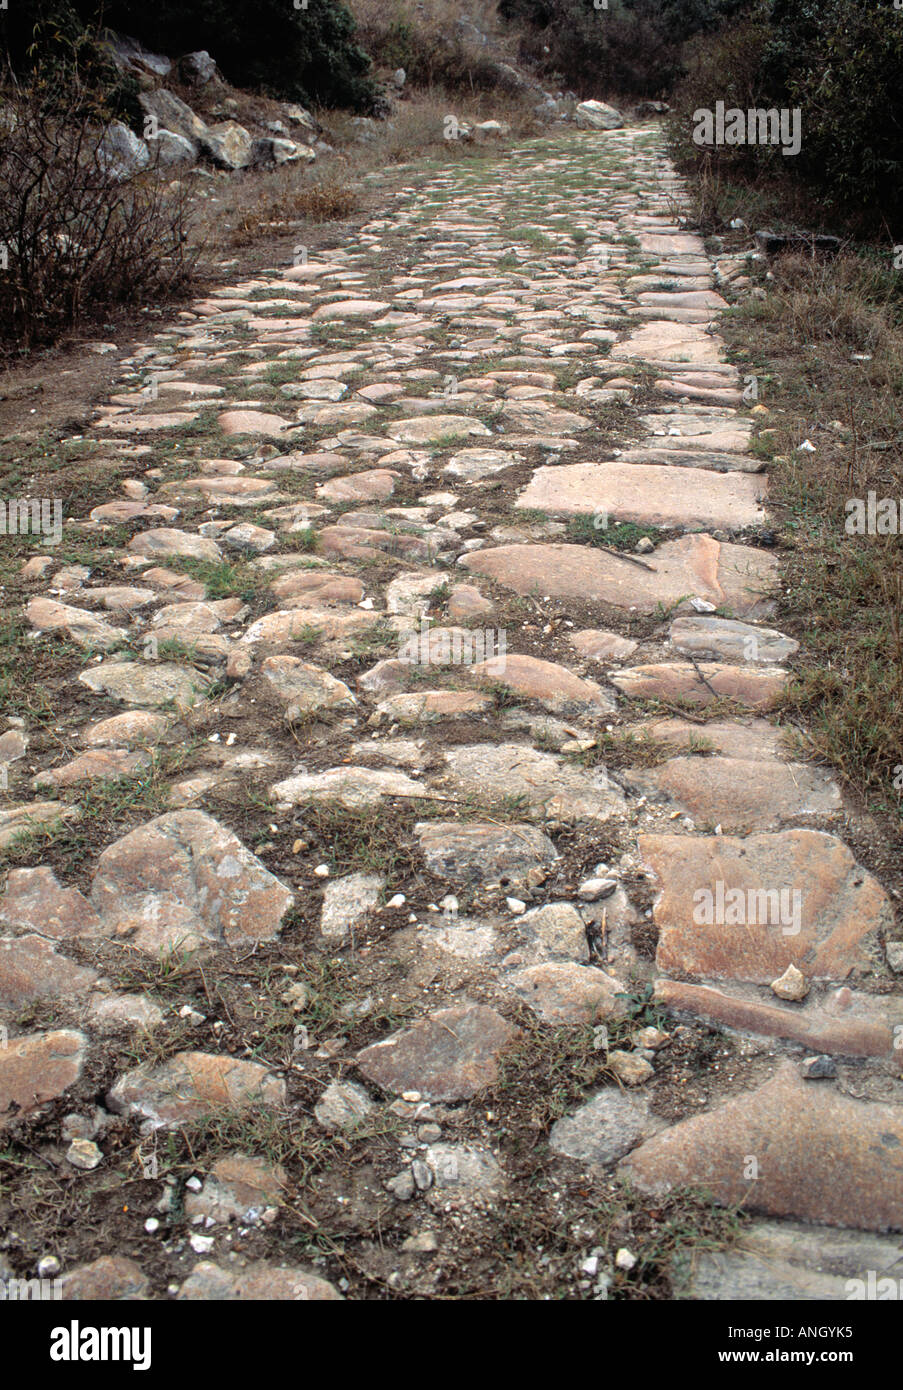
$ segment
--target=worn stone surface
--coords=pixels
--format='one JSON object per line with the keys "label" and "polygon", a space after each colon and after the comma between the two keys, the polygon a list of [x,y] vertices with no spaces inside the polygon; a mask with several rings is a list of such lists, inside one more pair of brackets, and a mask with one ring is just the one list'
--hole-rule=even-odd
{"label": "worn stone surface", "polygon": [[80,1265],[63,1274],[60,1280],[60,1298],[64,1301],[142,1301],[150,1296],[150,1280],[135,1262],[123,1256],[116,1255],[101,1257],[91,1263]]}
{"label": "worn stone surface", "polygon": [[465,569],[492,579],[518,593],[545,595],[555,598],[607,603],[653,613],[659,605],[685,604],[688,595],[701,598],[718,606],[725,604],[741,617],[765,615],[769,610],[767,595],[776,578],[775,558],[760,550],[718,542],[707,535],[692,535],[657,546],[653,569],[643,570],[625,558],[583,546],[567,545],[501,545],[465,556],[463,562]]}
{"label": "worn stone surface", "polygon": [[356,925],[368,915],[370,911],[378,905],[385,880],[380,874],[355,873],[329,883],[325,890],[320,922],[320,935],[330,942],[342,942],[352,934]]}
{"label": "worn stone surface", "polygon": [[545,1022],[552,1024],[584,1024],[603,1021],[624,1013],[624,1001],[616,996],[626,993],[623,986],[600,970],[570,963],[546,963],[530,966],[512,973],[507,980],[508,987]]}
{"label": "worn stone surface", "polygon": [[55,950],[52,943],[37,935],[26,935],[17,937],[0,937],[0,1005],[16,1014],[27,1005],[46,1000],[77,997],[86,993],[97,979],[97,972],[92,969],[80,966]]}
{"label": "worn stone surface", "polygon": [[505,887],[526,882],[529,876],[548,873],[559,856],[553,842],[538,828],[525,824],[496,824],[429,821],[415,824],[414,830],[430,872],[455,884],[479,885],[496,881]]}
{"label": "worn stone surface", "polygon": [[88,1050],[88,1038],[74,1029],[28,1034],[12,1037],[0,1051],[0,1128],[40,1105],[61,1095],[79,1080]]}
{"label": "worn stone surface", "polygon": [[[737,1204],[769,1215],[840,1226],[847,1225],[854,1211],[859,1228],[878,1232],[903,1226],[903,1106],[854,1100],[829,1086],[806,1084],[791,1063],[783,1063],[774,1077],[763,1085],[648,1140],[622,1163],[619,1171],[645,1193],[660,1194],[682,1184],[703,1185],[723,1204]],[[753,1182],[745,1175],[750,1154],[758,1159],[758,1176]]]}
{"label": "worn stone surface", "polygon": [[341,1301],[342,1296],[330,1282],[300,1267],[278,1266],[262,1261],[249,1265],[240,1270],[224,1270],[212,1262],[205,1261],[197,1264],[193,1272],[182,1284],[177,1297],[182,1300],[227,1301]]}
{"label": "worn stone surface", "polygon": [[587,774],[572,768],[552,755],[536,751],[524,745],[510,744],[490,745],[457,746],[444,755],[447,771],[441,782],[466,793],[483,798],[523,797],[535,817],[550,816],[570,821],[603,820],[620,810],[624,805],[622,794],[601,768]]}
{"label": "worn stone surface", "polygon": [[[877,959],[877,937],[888,919],[888,898],[876,880],[857,864],[848,848],[832,835],[808,830],[790,830],[773,835],[691,837],[642,834],[638,840],[640,855],[656,877],[658,892],[653,912],[660,936],[656,958],[659,968],[670,973],[768,983],[793,963],[809,978],[843,979]],[[727,891],[740,890],[736,922],[729,920]],[[701,918],[722,916],[723,921],[694,920],[694,912]],[[725,907],[718,912],[719,882]],[[784,904],[773,895],[785,892]],[[771,893],[767,902],[759,896]]]}
{"label": "worn stone surface", "polygon": [[283,916],[295,898],[234,835],[207,814],[191,809],[161,815],[108,847],[99,858],[90,898],[99,915],[114,922],[116,932],[142,951],[152,955],[176,949],[193,949],[203,944],[218,943],[235,946],[277,937]]}
{"label": "worn stone surface", "polygon": [[654,769],[632,774],[632,780],[646,792],[661,795],[702,824],[720,824],[724,830],[770,830],[790,820],[832,815],[842,808],[841,792],[832,776],[813,764],[710,756],[703,757],[681,757],[670,759]]}
{"label": "worn stone surface", "polygon": [[788,1040],[820,1053],[857,1057],[887,1057],[892,1055],[895,1036],[893,1026],[877,1001],[870,996],[859,996],[851,1008],[812,1007],[805,1010],[784,1008],[760,999],[730,993],[710,987],[663,979],[656,982],[654,995],[674,1014],[696,1017],[711,1024],[750,1034]]}
{"label": "worn stone surface", "polygon": [[132,1115],[146,1119],[152,1127],[173,1127],[202,1118],[225,1108],[237,1110],[245,1106],[280,1106],[285,1100],[285,1083],[260,1064],[202,1052],[181,1052],[161,1064],[143,1064],[126,1073],[117,1080],[107,1095],[107,1105],[117,1114]]}
{"label": "worn stone surface", "polygon": [[363,1075],[387,1091],[398,1093],[416,1090],[429,1100],[462,1100],[472,1096],[493,1083],[497,1076],[497,1055],[519,1036],[519,1031],[493,1010],[483,1005],[470,1005],[438,1010],[411,1027],[372,1045],[358,1055],[357,1064]]}
{"label": "worn stone surface", "polygon": [[627,1094],[617,1087],[599,1093],[571,1115],[562,1118],[552,1126],[549,1143],[553,1153],[588,1164],[606,1166],[623,1157],[639,1142],[649,1137],[662,1127],[662,1122],[649,1112],[647,1101]]}
{"label": "worn stone surface", "polygon": [[91,935],[104,931],[104,925],[89,901],[76,888],[66,888],[61,885],[52,869],[46,865],[33,868],[13,869],[9,872],[5,888],[0,898],[0,923],[17,930],[63,941],[71,936]]}

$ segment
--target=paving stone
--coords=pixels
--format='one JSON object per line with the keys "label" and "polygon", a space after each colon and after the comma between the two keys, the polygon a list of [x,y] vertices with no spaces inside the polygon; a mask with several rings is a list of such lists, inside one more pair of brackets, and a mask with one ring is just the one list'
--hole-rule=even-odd
{"label": "paving stone", "polygon": [[285,436],[286,431],[292,429],[293,422],[271,413],[242,409],[223,412],[218,418],[218,424],[225,436],[242,435],[261,435],[268,438],[280,439]]}
{"label": "paving stone", "polygon": [[443,1143],[430,1144],[423,1158],[432,1180],[427,1199],[431,1205],[453,1211],[476,1207],[492,1208],[505,1191],[505,1178],[497,1158],[488,1149],[472,1144]]}
{"label": "paving stone", "polygon": [[15,1014],[31,1004],[44,1000],[74,998],[87,993],[97,978],[96,970],[80,966],[63,955],[59,955],[49,941],[34,934],[15,937],[0,937],[0,1003]]}
{"label": "paving stone", "polygon": [[550,873],[559,856],[554,844],[542,831],[532,825],[515,823],[506,824],[427,821],[415,824],[414,829],[429,872],[453,884],[479,886],[497,882],[506,888],[541,881]]}
{"label": "paving stone", "polygon": [[227,1222],[231,1219],[246,1220],[249,1213],[280,1205],[287,1179],[285,1171],[279,1164],[274,1165],[260,1158],[237,1153],[219,1159],[213,1164],[200,1192],[186,1192],[184,1200],[185,1214],[189,1219],[199,1215],[221,1223]]}
{"label": "paving stone", "polygon": [[434,690],[422,690],[412,693],[395,695],[377,703],[376,712],[386,718],[407,725],[436,722],[448,718],[460,718],[483,713],[493,707],[493,697],[474,692]]}
{"label": "paving stone", "polygon": [[491,436],[491,431],[479,421],[471,417],[448,414],[438,414],[430,417],[412,418],[393,421],[389,426],[387,432],[391,438],[402,443],[429,445],[442,443],[448,440],[458,441],[463,438],[470,437]]}
{"label": "paving stone", "polygon": [[261,674],[280,702],[286,704],[286,717],[291,720],[319,710],[353,706],[357,701],[346,685],[321,668],[293,656],[281,655],[265,659],[261,667]]}
{"label": "paving stone", "polygon": [[71,1029],[11,1037],[0,1051],[0,1128],[14,1122],[16,1118],[61,1095],[80,1079],[88,1048],[88,1039],[81,1033]]}
{"label": "paving stone", "polygon": [[500,1052],[520,1036],[519,1031],[486,1005],[465,1005],[436,1011],[411,1027],[370,1046],[358,1055],[357,1064],[362,1074],[385,1090],[399,1094],[416,1090],[428,1101],[468,1099],[495,1082],[497,1074],[497,1059]]}
{"label": "paving stone", "polygon": [[504,545],[471,553],[461,559],[465,569],[486,576],[519,593],[610,604],[640,612],[655,612],[660,605],[685,604],[689,594],[721,606],[726,604],[742,617],[765,615],[771,607],[765,595],[777,578],[776,560],[761,550],[721,543],[706,535],[692,535],[657,546],[650,570],[639,568],[628,559],[580,545]]}
{"label": "paving stone", "polygon": [[81,646],[91,650],[106,650],[125,640],[126,633],[92,613],[45,598],[33,598],[26,607],[26,617],[37,632],[58,631],[63,633]]}
{"label": "paving stone", "polygon": [[887,1057],[892,1055],[894,1043],[893,1026],[873,996],[856,996],[854,1004],[841,1012],[828,1006],[808,1006],[804,1009],[788,1009],[751,997],[737,995],[710,987],[659,979],[655,986],[655,996],[665,1007],[679,1016],[691,1016],[742,1033],[773,1037],[803,1046],[810,1050],[832,1055],[856,1057]]}
{"label": "paving stone", "polygon": [[530,656],[517,654],[506,655],[473,665],[470,672],[474,679],[499,683],[528,698],[537,700],[549,709],[575,715],[613,711],[616,707],[613,698],[594,682],[580,678],[561,665]]}
{"label": "paving stone", "polygon": [[627,726],[625,732],[632,737],[641,739],[645,736],[657,742],[673,745],[676,750],[684,750],[690,753],[718,753],[733,759],[776,761],[782,758],[782,730],[762,719],[734,720],[708,720],[703,723],[677,718],[666,718],[646,723]]}
{"label": "paving stone", "polygon": [[622,1016],[626,1010],[624,1000],[617,997],[626,993],[624,986],[599,969],[572,963],[549,962],[531,966],[512,972],[503,982],[537,1014],[542,1021],[556,1025],[583,1025]]}
{"label": "paving stone", "polygon": [[299,1267],[285,1267],[262,1261],[247,1266],[241,1270],[224,1270],[212,1262],[204,1261],[197,1264],[192,1273],[182,1284],[178,1294],[179,1300],[228,1301],[342,1301],[342,1296],[331,1283],[314,1274]]}
{"label": "paving stone", "polygon": [[[800,1078],[793,1063],[784,1063],[766,1084],[681,1123],[643,1143],[618,1169],[642,1192],[655,1196],[682,1185],[705,1186],[718,1202],[776,1216],[832,1225],[846,1225],[854,1211],[859,1229],[880,1231],[903,1227],[903,1106],[856,1100],[826,1085],[811,1086]],[[749,1179],[750,1157],[758,1161],[758,1177]]]}
{"label": "paving stone", "polygon": [[343,1082],[333,1081],[325,1090],[314,1108],[314,1114],[317,1121],[322,1127],[331,1132],[350,1130],[357,1126],[376,1108],[364,1088],[352,1082]]}
{"label": "paving stone", "polygon": [[133,553],[159,559],[176,557],[212,561],[218,561],[221,557],[220,549],[214,541],[183,531],[165,528],[141,532],[128,543],[128,549]]}
{"label": "paving stone", "polygon": [[90,750],[57,767],[45,769],[31,780],[36,789],[71,786],[90,781],[114,781],[135,776],[152,762],[151,756],[145,751],[131,751],[113,748]]}
{"label": "paving stone", "polygon": [[522,797],[533,818],[547,817],[569,821],[601,821],[624,810],[624,796],[601,767],[587,773],[573,768],[551,754],[540,752],[522,744],[478,744],[457,746],[444,753],[446,772],[436,780],[439,787],[450,786],[463,793],[489,802],[511,797]]}
{"label": "paving stone", "polygon": [[281,577],[270,584],[270,589],[281,602],[299,597],[304,604],[317,605],[332,603],[358,604],[364,597],[364,587],[360,580],[352,577],[312,572],[296,572]]}
{"label": "paving stone", "polygon": [[206,1118],[224,1109],[233,1112],[247,1106],[281,1106],[285,1099],[285,1083],[260,1064],[202,1052],[180,1052],[165,1062],[142,1064],[121,1076],[107,1095],[107,1104],[114,1113],[146,1119],[152,1128],[172,1128]]}
{"label": "paving stone", "polygon": [[744,661],[771,666],[777,665],[794,655],[800,644],[774,629],[764,628],[726,619],[707,617],[681,617],[672,622],[669,634],[671,642],[679,651],[691,654],[701,660],[737,662]]}
{"label": "paving stone", "polygon": [[282,918],[294,902],[294,897],[232,833],[202,811],[182,810],[164,814],[139,827],[107,847],[99,857],[91,893],[92,904],[101,916],[116,923],[116,932],[139,950],[155,956],[176,949],[193,949],[206,944],[242,945],[278,937]]}
{"label": "paving stone", "polygon": [[124,703],[153,708],[173,704],[181,711],[191,708],[208,687],[209,679],[194,669],[167,662],[151,663],[125,662],[107,662],[82,672],[77,679],[96,694],[101,694]]}
{"label": "paving stone", "polygon": [[398,473],[387,469],[376,469],[340,477],[335,477],[318,487],[317,496],[323,499],[336,502],[378,500],[385,500],[392,495]]}
{"label": "paving stone", "polygon": [[602,630],[589,629],[569,634],[568,640],[581,657],[591,660],[613,662],[625,659],[635,651],[638,645],[636,641]]}
{"label": "paving stone", "polygon": [[71,937],[96,935],[104,931],[104,925],[90,903],[76,888],[63,888],[50,866],[39,866],[34,868],[10,869],[0,901],[0,923],[22,932],[31,932],[50,939],[65,940]]}
{"label": "paving stone", "polygon": [[538,468],[516,504],[519,509],[540,510],[551,516],[604,515],[616,522],[631,522],[662,527],[699,526],[738,528],[763,524],[767,516],[762,505],[767,486],[760,477],[744,473],[712,473],[709,469],[652,464],[637,465],[618,461],[561,465]]}
{"label": "paving stone", "polygon": [[93,996],[89,1004],[88,1017],[93,1026],[102,1032],[114,1032],[124,1027],[148,1032],[162,1023],[164,1019],[163,1011],[145,994],[124,994],[120,995]]}
{"label": "paving stone", "polygon": [[352,810],[376,804],[385,797],[428,798],[430,794],[428,790],[405,775],[394,771],[350,766],[330,769],[320,773],[299,773],[274,785],[270,791],[280,806],[290,807],[307,802],[334,801],[346,808]]}
{"label": "paving stone", "polygon": [[92,1262],[75,1267],[61,1276],[59,1284],[59,1298],[64,1301],[143,1301],[150,1297],[151,1289],[150,1280],[135,1262],[123,1256],[103,1256]]}
{"label": "paving stone", "polygon": [[624,694],[633,699],[653,699],[704,707],[724,697],[751,709],[768,709],[777,703],[789,679],[787,671],[778,667],[742,667],[713,662],[699,662],[695,664],[661,663],[622,669],[611,675],[610,680]]}
{"label": "paving stone", "polygon": [[606,1166],[623,1157],[638,1143],[654,1134],[665,1125],[663,1121],[650,1114],[647,1100],[627,1094],[618,1087],[602,1091],[572,1114],[555,1122],[550,1133],[549,1146],[554,1153],[590,1165]]}
{"label": "paving stone", "polygon": [[173,722],[169,717],[145,711],[135,710],[111,717],[86,727],[81,731],[81,742],[91,747],[113,746],[117,747],[149,746],[158,743]]}
{"label": "paving stone", "polygon": [[773,830],[790,820],[830,815],[842,809],[841,793],[835,782],[823,769],[811,764],[709,756],[674,757],[654,768],[626,774],[634,784],[651,795],[660,795],[682,809],[698,823],[722,826],[724,830]]}
{"label": "paving stone", "polygon": [[353,935],[354,929],[379,903],[386,881],[382,875],[359,872],[329,882],[324,891],[324,897],[320,920],[320,935],[331,943],[341,942]]}
{"label": "paving stone", "polygon": [[[642,862],[650,866],[661,889],[653,910],[659,936],[657,963],[663,971],[713,979],[733,979],[768,984],[792,963],[808,978],[839,979],[878,964],[878,936],[889,923],[889,902],[879,883],[856,863],[850,850],[837,838],[819,831],[796,829],[770,835],[696,837],[657,835],[639,835],[638,846]],[[730,890],[740,890],[735,915],[730,911],[726,896]],[[726,919],[707,923],[693,916]]]}

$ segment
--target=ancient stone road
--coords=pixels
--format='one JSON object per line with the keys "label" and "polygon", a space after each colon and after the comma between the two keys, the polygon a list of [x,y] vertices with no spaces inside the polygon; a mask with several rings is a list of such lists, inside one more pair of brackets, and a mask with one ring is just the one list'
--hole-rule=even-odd
{"label": "ancient stone road", "polygon": [[[697,1261],[694,1297],[845,1298],[845,1279],[894,1268],[902,1247],[879,1233],[903,1228],[903,1105],[896,1048],[903,1003],[883,946],[894,919],[887,894],[848,849],[843,798],[829,771],[794,758],[770,716],[798,644],[772,626],[778,570],[766,523],[767,477],[750,441],[760,415],[718,336],[718,316],[747,285],[742,261],[713,260],[679,221],[682,190],[653,127],[552,138],[414,175],[392,209],[340,247],[210,294],[125,362],[121,392],[99,411],[92,432],[105,455],[134,463],[119,495],[80,518],[79,539],[103,549],[120,582],[48,556],[27,562],[29,624],[84,650],[68,688],[82,702],[77,747],[34,755],[26,720],[2,734],[10,785],[0,822],[5,842],[25,823],[81,816],[81,789],[106,777],[139,775],[159,753],[202,729],[201,757],[171,776],[167,810],[106,840],[82,892],[53,872],[50,851],[11,871],[0,901],[0,989],[11,1036],[0,1056],[0,1111],[65,1095],[108,1039],[149,1028],[166,1055],[121,1067],[104,1105],[153,1129],[177,1125],[213,1104],[282,1106],[321,1038],[280,1069],[267,1054],[220,1052],[210,1018],[196,1045],[170,1056],[168,1000],[119,987],[108,963],[75,963],[70,947],[123,941],[139,956],[198,949],[215,979],[218,953],[274,942],[294,910],[311,926],[306,951],[387,953],[397,932],[431,968],[417,1014],[354,1054],[330,1048],[317,1117],[325,1132],[344,1131],[385,1104],[412,1129],[385,1191],[406,1234],[413,1202],[438,1213],[505,1201],[505,1155],[491,1144],[455,1138],[456,1117],[473,1115],[517,1029],[518,1004],[549,1026],[615,1025],[629,996],[652,982],[664,1022],[610,1052],[610,1084],[589,1094],[546,1135],[557,1161],[618,1171],[648,1195],[689,1183],[758,1214],[740,1249]],[[189,1251],[184,1297],[337,1297],[334,1286],[273,1251],[244,1273],[227,1259],[224,1221],[280,1202],[280,1178],[253,1157],[226,1159],[189,1200],[207,1240]],[[436,900],[418,900],[417,882],[371,870],[318,878],[309,852],[288,852],[310,806],[419,808],[413,847]],[[655,1084],[681,1022],[731,1030],[752,1068],[741,1087],[713,1075],[705,1109],[661,1114]],[[109,1248],[113,1262],[67,1274],[72,1289],[148,1288],[140,1267]],[[263,834],[247,849],[227,794],[238,783],[256,786]],[[25,1032],[15,1021],[31,1002],[52,1002],[57,1031]],[[89,1157],[104,1134],[69,1126]]]}

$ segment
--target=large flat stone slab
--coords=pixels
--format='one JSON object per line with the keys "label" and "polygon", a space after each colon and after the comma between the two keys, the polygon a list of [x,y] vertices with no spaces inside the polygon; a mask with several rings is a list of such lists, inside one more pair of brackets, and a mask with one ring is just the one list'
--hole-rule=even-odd
{"label": "large flat stone slab", "polygon": [[[903,1229],[903,1106],[857,1101],[831,1087],[802,1080],[793,1064],[785,1062],[771,1080],[709,1112],[684,1121],[645,1142],[620,1164],[619,1172],[643,1192],[657,1196],[684,1185],[703,1186],[720,1203],[782,1217],[874,1231]],[[751,1160],[755,1160],[758,1176],[750,1178]]]}
{"label": "large flat stone slab", "polygon": [[682,653],[691,654],[699,660],[722,660],[730,662],[746,662],[763,665],[777,665],[793,656],[799,650],[799,643],[777,630],[727,619],[706,616],[679,617],[672,622],[669,633],[671,643]]}
{"label": "large flat stone slab", "polygon": [[464,569],[488,577],[518,593],[559,599],[606,603],[643,612],[656,612],[659,605],[672,606],[694,595],[743,617],[766,615],[773,607],[766,596],[777,580],[777,559],[761,550],[719,542],[706,535],[691,535],[660,545],[648,559],[649,568],[641,567],[627,559],[587,546],[564,544],[505,545],[473,552],[462,559]]}
{"label": "large flat stone slab", "polygon": [[81,1033],[70,1029],[52,1032],[36,1033],[10,1038],[6,1046],[0,1048],[0,1130],[19,1116],[60,1095],[79,1080],[88,1048],[88,1039]]}
{"label": "large flat stone slab", "polygon": [[516,502],[517,509],[537,509],[553,516],[604,514],[614,521],[628,521],[659,526],[704,526],[714,528],[737,528],[761,524],[767,515],[762,504],[768,488],[763,477],[743,472],[715,472],[700,468],[618,462],[561,464],[539,468]]}
{"label": "large flat stone slab", "polygon": [[811,764],[712,756],[674,757],[654,768],[630,773],[632,781],[648,794],[665,796],[697,821],[721,826],[725,830],[768,830],[777,828],[789,820],[835,814],[843,808],[839,787],[824,769]]}
{"label": "large flat stone slab", "polygon": [[[652,869],[660,889],[653,911],[659,937],[656,961],[661,971],[698,978],[743,980],[768,985],[793,964],[808,978],[843,980],[855,970],[867,970],[878,962],[878,936],[892,921],[887,896],[879,882],[858,865],[849,849],[834,836],[805,828],[745,837],[640,835],[637,842],[642,861]],[[729,911],[726,896],[731,889],[741,891],[744,903]],[[784,900],[778,904],[774,895],[784,890]]]}
{"label": "large flat stone slab", "polygon": [[788,673],[781,667],[744,667],[714,662],[690,663],[658,663],[622,669],[610,675],[611,682],[624,694],[633,699],[659,700],[704,708],[719,699],[729,699],[747,708],[767,710],[777,702],[788,680]]}

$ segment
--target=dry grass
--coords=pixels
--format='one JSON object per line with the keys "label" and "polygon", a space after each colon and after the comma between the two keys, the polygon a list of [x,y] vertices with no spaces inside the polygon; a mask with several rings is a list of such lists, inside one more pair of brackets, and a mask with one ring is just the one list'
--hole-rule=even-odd
{"label": "dry grass", "polygon": [[[771,497],[785,548],[780,622],[802,639],[803,649],[785,706],[808,723],[812,751],[834,765],[868,798],[872,808],[891,812],[899,828],[903,810],[903,640],[903,542],[899,534],[857,535],[846,532],[847,503],[869,496],[895,499],[898,511],[903,497],[903,285],[888,253],[849,250],[830,262],[789,256],[775,260],[769,295],[763,300],[752,299],[723,322],[743,369],[770,378],[763,397],[773,413],[761,443],[774,455],[770,469]],[[816,447],[814,452],[798,448],[806,438]]]}

